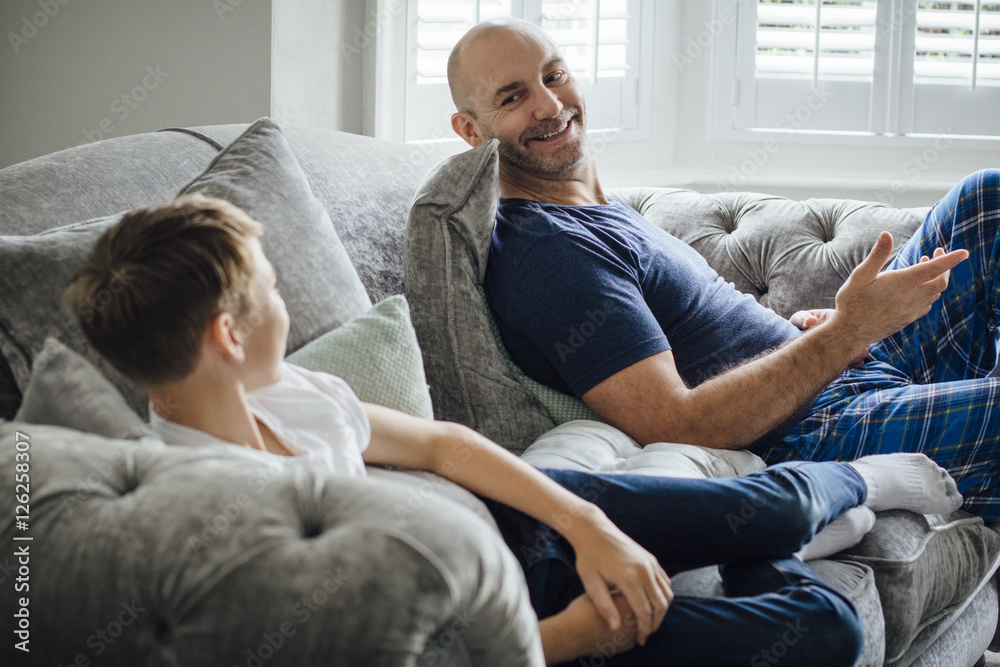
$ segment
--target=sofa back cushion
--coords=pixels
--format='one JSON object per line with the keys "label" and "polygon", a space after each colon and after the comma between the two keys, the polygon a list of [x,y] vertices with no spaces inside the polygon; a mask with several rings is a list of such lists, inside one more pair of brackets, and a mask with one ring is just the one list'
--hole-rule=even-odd
{"label": "sofa back cushion", "polygon": [[491,313],[478,288],[482,284],[499,192],[497,144],[495,140],[447,160],[432,171],[418,191],[407,224],[404,257],[405,286],[415,330],[421,346],[436,418],[461,422],[519,454],[538,436],[556,425],[539,402],[516,382],[490,329]]}
{"label": "sofa back cushion", "polygon": [[[180,193],[199,192],[231,201],[265,226],[261,244],[280,277],[291,324],[286,353],[291,352],[371,307],[370,301],[321,203],[317,200],[279,128],[270,119],[260,119],[214,158],[206,170],[181,189]],[[53,335],[96,365],[122,393],[131,407],[145,418],[148,410],[144,391],[116,371],[89,345],[77,324],[76,316],[62,300],[63,292],[99,235],[121,215],[86,222],[30,236],[0,236],[0,263],[11,269],[0,274],[0,292],[9,296],[0,303],[0,348],[22,393],[27,386],[33,359],[41,352],[45,338]],[[116,298],[111,289],[91,307],[103,307],[102,299]]]}

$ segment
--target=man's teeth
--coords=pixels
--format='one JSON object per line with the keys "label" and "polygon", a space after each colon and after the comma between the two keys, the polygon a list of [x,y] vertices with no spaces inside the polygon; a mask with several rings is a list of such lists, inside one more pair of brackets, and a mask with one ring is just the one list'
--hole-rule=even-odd
{"label": "man's teeth", "polygon": [[568,126],[568,122],[567,125],[559,130],[543,136],[538,137],[539,140],[546,140],[556,136],[564,132]]}

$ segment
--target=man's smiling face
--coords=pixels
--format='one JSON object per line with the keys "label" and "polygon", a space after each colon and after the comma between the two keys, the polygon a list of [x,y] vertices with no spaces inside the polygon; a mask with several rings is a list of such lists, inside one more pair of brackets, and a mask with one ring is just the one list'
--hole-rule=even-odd
{"label": "man's smiling face", "polygon": [[465,117],[466,132],[460,131],[461,121],[453,121],[457,131],[473,146],[494,138],[498,138],[501,160],[534,175],[553,176],[567,173],[583,161],[587,154],[584,99],[555,43],[540,29],[530,24],[518,23],[485,29],[461,46],[459,74],[462,100],[469,107],[455,115]]}

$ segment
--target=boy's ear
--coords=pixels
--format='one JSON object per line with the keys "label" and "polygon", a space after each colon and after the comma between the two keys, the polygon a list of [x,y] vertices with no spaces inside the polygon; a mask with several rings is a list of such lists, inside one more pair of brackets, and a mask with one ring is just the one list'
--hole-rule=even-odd
{"label": "boy's ear", "polygon": [[241,362],[245,361],[245,351],[239,326],[232,314],[223,311],[214,317],[207,325],[202,345],[207,345],[224,357]]}

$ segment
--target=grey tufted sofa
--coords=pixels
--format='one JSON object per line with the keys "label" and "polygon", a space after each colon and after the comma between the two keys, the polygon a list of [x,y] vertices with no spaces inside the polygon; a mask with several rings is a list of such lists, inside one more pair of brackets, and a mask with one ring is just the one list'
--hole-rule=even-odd
{"label": "grey tufted sofa", "polygon": [[[538,665],[542,657],[520,571],[470,496],[430,477],[372,468],[370,480],[323,477],[300,468],[276,472],[228,448],[168,447],[152,439],[114,440],[54,426],[0,422],[0,614],[4,619],[0,664],[187,665]],[[622,190],[614,194],[700,251],[728,279],[783,315],[799,307],[830,306],[830,288],[844,278],[879,230],[887,227],[901,240],[911,234],[922,213],[841,201],[797,202],[751,194],[700,195],[688,191],[646,188]],[[25,236],[166,199],[197,174],[246,126],[229,125],[163,131],[113,139],[64,151],[0,170],[0,235]],[[403,291],[403,233],[411,201],[430,164],[421,150],[330,131],[288,126],[286,136],[318,199],[324,204],[372,302]],[[875,541],[859,556],[813,563],[824,578],[857,589],[856,603],[866,616],[866,664],[971,666],[990,642],[997,622],[997,589],[970,570],[958,600],[924,618],[922,606],[954,583],[930,573],[928,581],[903,583],[914,595],[888,601],[897,617],[914,616],[905,642],[893,636],[895,655],[886,657],[886,630],[878,587],[893,572],[873,574],[871,556],[891,553],[893,545]],[[17,605],[14,586],[18,570],[12,475],[20,432],[31,440],[30,655],[14,650],[10,624]],[[437,417],[465,421],[518,452],[554,423],[528,400],[531,420],[482,401],[470,411],[449,406],[447,377],[428,371]],[[968,516],[934,517],[915,529],[913,516],[880,516],[881,536],[895,535],[915,554],[921,545],[994,555],[989,530]],[[0,363],[0,417],[12,419],[21,396],[5,363]],[[194,555],[183,546],[228,509],[233,516],[227,529]],[[711,571],[676,578],[680,593],[715,594]],[[254,503],[231,510],[247,479],[267,479]],[[956,520],[964,527],[966,542],[936,540]],[[464,400],[477,401],[474,386]],[[410,302],[415,313],[427,305]]]}

